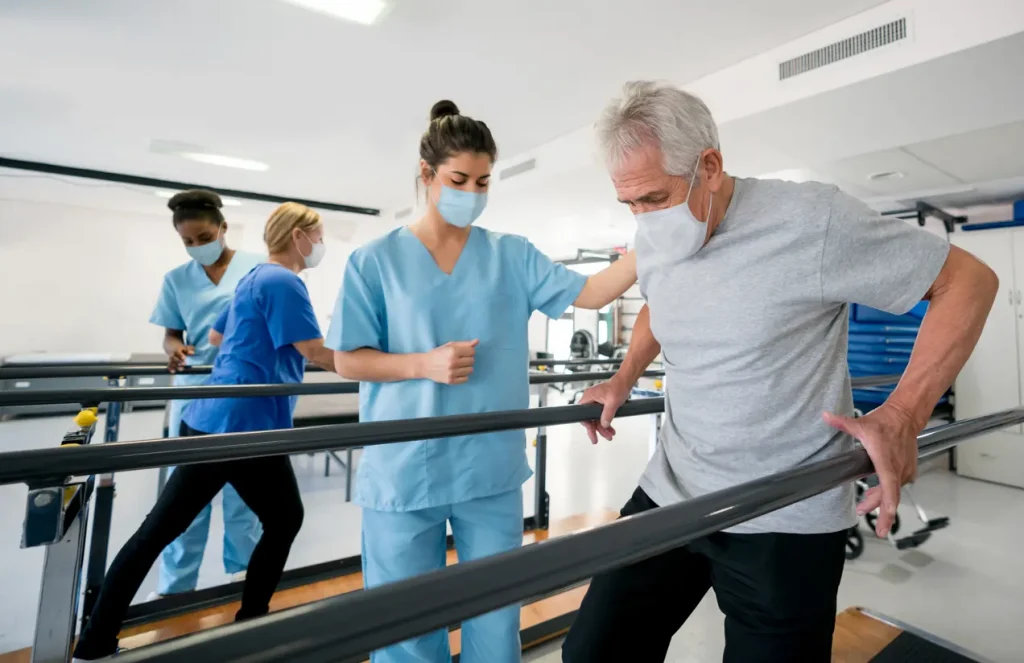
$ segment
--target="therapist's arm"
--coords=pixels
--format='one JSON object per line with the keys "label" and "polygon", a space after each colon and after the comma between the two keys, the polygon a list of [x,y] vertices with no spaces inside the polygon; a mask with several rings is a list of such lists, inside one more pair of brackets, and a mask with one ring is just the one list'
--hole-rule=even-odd
{"label": "therapist's arm", "polygon": [[473,370],[477,340],[458,342],[451,342],[425,353],[392,354],[369,348],[362,348],[350,352],[335,352],[334,363],[336,371],[344,378],[366,382],[393,382],[424,379],[443,384],[455,385],[467,382]]}
{"label": "therapist's arm", "polygon": [[590,276],[575,302],[575,306],[584,309],[598,310],[604,307],[623,295],[637,281],[635,251],[631,251],[597,274]]}
{"label": "therapist's arm", "polygon": [[184,339],[184,331],[167,328],[165,332],[163,343],[163,349],[169,358],[168,365],[168,372],[175,373],[185,366],[187,357],[194,355],[194,347],[185,344]]}
{"label": "therapist's arm", "polygon": [[300,354],[309,362],[328,372],[335,372],[334,359],[334,352],[324,346],[324,340],[321,338],[317,338],[298,342],[292,344]]}
{"label": "therapist's arm", "polygon": [[211,345],[215,347],[220,347],[223,341],[223,334],[215,329],[211,329],[208,333],[208,340]]}

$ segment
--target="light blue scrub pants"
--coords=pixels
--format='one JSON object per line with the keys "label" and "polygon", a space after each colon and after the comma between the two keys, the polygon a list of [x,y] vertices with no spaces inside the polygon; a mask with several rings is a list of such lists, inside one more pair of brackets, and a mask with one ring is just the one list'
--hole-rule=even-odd
{"label": "light blue scrub pants", "polygon": [[[158,594],[165,595],[196,590],[200,568],[209,534],[212,506],[208,503],[185,532],[162,551],[159,575]],[[262,534],[262,527],[258,518],[246,505],[229,483],[222,489],[222,504],[224,521],[223,562],[226,574],[235,574],[246,570],[252,553]],[[181,417],[186,401],[171,401],[168,423],[168,437],[177,437],[180,429]]]}
{"label": "light blue scrub pants", "polygon": [[[523,501],[521,489],[465,502],[407,512],[389,512],[363,508],[362,531],[362,562],[365,587],[370,588],[443,568],[446,564],[446,523],[450,521],[459,561],[469,561],[521,547],[523,539]],[[516,604],[466,621],[462,626],[460,663],[517,663],[521,660],[520,625],[520,607]],[[451,659],[447,629],[438,631],[371,653],[371,663],[449,663]]]}

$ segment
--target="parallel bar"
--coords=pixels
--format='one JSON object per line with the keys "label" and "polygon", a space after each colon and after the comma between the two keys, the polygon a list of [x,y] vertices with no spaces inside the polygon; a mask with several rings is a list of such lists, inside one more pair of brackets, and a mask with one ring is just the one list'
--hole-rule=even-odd
{"label": "parallel bar", "polygon": [[[349,596],[336,597],[255,620],[234,624],[122,654],[117,663],[169,663],[182,660],[311,663],[344,660],[513,603],[525,600],[621,566],[631,564],[681,546],[697,538],[725,529],[870,474],[873,469],[865,451],[859,448],[845,454],[673,505],[625,518],[604,527],[455,566]],[[937,428],[918,436],[922,456],[931,456],[984,432],[1024,422],[1024,407]]]}
{"label": "parallel bar", "polygon": [[[222,385],[191,385],[156,387],[131,387],[39,390],[16,390],[0,392],[0,407],[70,403],[89,405],[156,400],[283,396],[302,395],[354,394],[359,392],[359,382],[319,382],[313,383]],[[530,384],[548,384],[606,380],[614,376],[613,372],[582,372],[578,373],[535,373],[530,375]],[[648,371],[643,376],[654,377],[663,375],[663,371]]]}
{"label": "parallel bar", "polygon": [[[112,443],[100,445],[19,451],[0,454],[0,485],[23,482],[32,485],[61,485],[66,477],[158,467],[279,455],[287,455],[488,432],[575,423],[600,418],[601,404],[589,404],[476,414],[302,428]],[[619,417],[649,414],[664,410],[664,398],[650,398],[628,402],[619,411]]]}
{"label": "parallel bar", "polygon": [[[170,374],[166,364],[80,364],[76,365],[39,363],[28,365],[10,365],[0,366],[0,380],[54,379],[76,377],[106,377],[111,376],[132,377]],[[622,359],[580,359],[560,360],[550,359],[548,360],[531,360],[528,365],[533,368],[545,366],[571,366],[614,365],[621,364]],[[186,367],[179,374],[209,374],[212,370],[212,365],[198,365]],[[308,372],[322,372],[319,367],[311,365],[305,367]]]}

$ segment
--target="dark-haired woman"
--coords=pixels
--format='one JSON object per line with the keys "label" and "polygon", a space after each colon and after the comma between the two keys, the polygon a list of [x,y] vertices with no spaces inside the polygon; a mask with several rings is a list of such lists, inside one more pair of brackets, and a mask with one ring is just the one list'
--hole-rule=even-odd
{"label": "dark-haired woman", "polygon": [[[497,148],[486,124],[460,114],[452,102],[438,102],[420,144],[420,177],[426,188],[424,215],[414,224],[399,229],[353,252],[348,263],[325,345],[335,350],[335,367],[342,376],[361,381],[360,421],[374,421],[523,409],[529,406],[527,321],[535,310],[557,319],[570,305],[599,310],[624,293],[636,280],[634,254],[630,254],[590,279],[550,260],[523,237],[494,233],[473,225],[484,209]],[[523,536],[523,484],[530,475],[523,430],[366,447],[358,468],[356,500],[363,508],[363,572],[367,588],[442,568],[446,562],[446,525],[450,523],[460,561],[471,560],[520,547]],[[519,607],[511,606],[463,623],[460,660],[464,663],[509,663],[520,660]],[[372,663],[449,663],[448,631],[442,630],[372,653]]]}
{"label": "dark-haired woman", "polygon": [[[226,241],[228,225],[221,211],[222,201],[215,192],[201,190],[190,190],[177,193],[167,204],[173,213],[172,222],[191,259],[167,273],[150,322],[165,329],[163,347],[169,358],[169,370],[175,374],[188,365],[213,365],[218,348],[211,341],[214,324],[220,314],[228,307],[238,282],[257,265],[265,261],[265,256],[229,248]],[[157,595],[162,596],[195,590],[209,532],[212,507],[208,504],[184,533],[162,552]],[[222,502],[224,522],[223,561],[225,572],[235,576],[244,573],[261,533],[259,521],[230,484],[223,489]],[[178,400],[169,404],[168,436],[178,437],[183,412],[189,401]],[[175,385],[192,385],[205,383],[207,375],[175,375]]]}

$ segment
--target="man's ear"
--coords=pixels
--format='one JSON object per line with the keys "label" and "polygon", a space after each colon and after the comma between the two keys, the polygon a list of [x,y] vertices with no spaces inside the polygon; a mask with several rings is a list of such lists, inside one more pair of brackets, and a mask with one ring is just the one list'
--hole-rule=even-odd
{"label": "man's ear", "polygon": [[721,188],[723,184],[725,175],[723,158],[720,151],[714,148],[705,151],[701,158],[701,169],[709,190],[713,193],[717,193]]}

